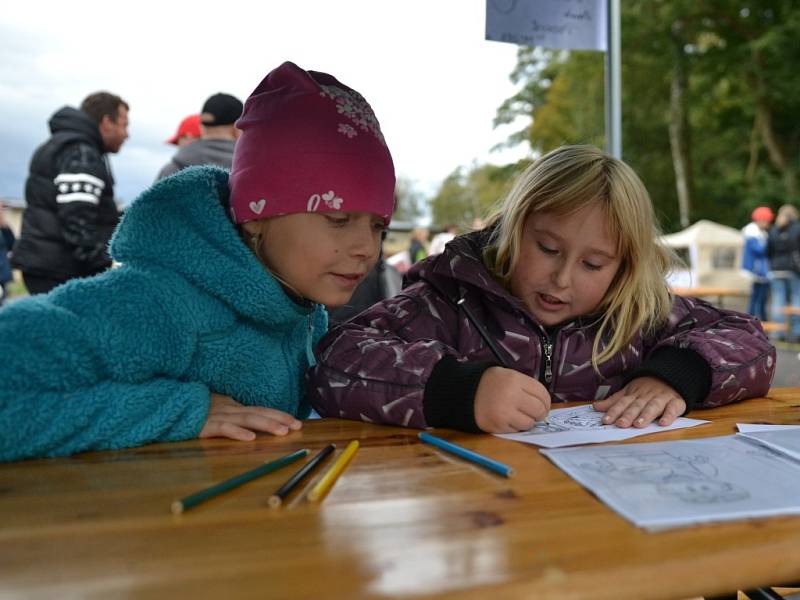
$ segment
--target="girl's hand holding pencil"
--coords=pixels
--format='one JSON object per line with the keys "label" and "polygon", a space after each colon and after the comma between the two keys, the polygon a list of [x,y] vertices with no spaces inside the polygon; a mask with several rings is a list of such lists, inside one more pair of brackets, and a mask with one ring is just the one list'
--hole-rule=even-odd
{"label": "girl's hand holding pencil", "polygon": [[507,433],[530,430],[537,421],[544,421],[549,413],[551,402],[550,394],[539,381],[515,370],[499,367],[491,367],[482,374],[475,397],[474,406],[475,421],[480,429],[489,433]]}
{"label": "girl's hand holding pencil", "polygon": [[287,413],[272,408],[244,406],[228,396],[211,393],[211,405],[206,422],[200,433],[198,438],[222,437],[242,441],[251,441],[255,439],[257,432],[266,432],[275,435],[284,435],[294,430],[299,430],[302,426],[302,422]]}

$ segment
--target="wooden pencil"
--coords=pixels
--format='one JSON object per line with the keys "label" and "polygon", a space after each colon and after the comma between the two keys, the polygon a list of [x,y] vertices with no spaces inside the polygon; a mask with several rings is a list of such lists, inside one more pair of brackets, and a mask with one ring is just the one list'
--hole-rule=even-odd
{"label": "wooden pencil", "polygon": [[323,476],[314,486],[309,492],[307,497],[309,501],[317,501],[324,497],[324,496],[333,485],[352,459],[359,446],[359,442],[356,440],[351,441],[343,452]]}
{"label": "wooden pencil", "polygon": [[240,486],[256,478],[281,468],[309,454],[309,449],[303,449],[264,464],[200,491],[173,502],[170,510],[175,514],[180,514],[209,499]]}
{"label": "wooden pencil", "polygon": [[272,508],[280,507],[285,499],[313,469],[323,461],[336,448],[335,444],[330,444],[325,447],[307,463],[292,475],[268,500],[268,505]]}

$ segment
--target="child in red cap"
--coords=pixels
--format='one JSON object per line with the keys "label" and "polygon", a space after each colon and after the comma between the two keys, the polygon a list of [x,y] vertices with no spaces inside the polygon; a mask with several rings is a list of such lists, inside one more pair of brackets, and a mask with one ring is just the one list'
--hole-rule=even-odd
{"label": "child in red cap", "polygon": [[769,296],[770,284],[768,276],[769,268],[767,253],[767,241],[769,228],[774,216],[772,210],[765,206],[759,206],[751,213],[751,222],[741,230],[744,236],[744,244],[742,260],[742,270],[752,279],[751,290],[747,312],[763,321],[767,321],[767,303]]}
{"label": "child in red cap", "polygon": [[200,121],[200,114],[193,114],[182,119],[175,134],[165,141],[168,143],[181,147],[189,144],[201,138]]}
{"label": "child in red cap", "polygon": [[122,266],[92,278],[71,281],[48,294],[21,300],[0,311],[0,431],[0,460],[15,460],[202,437],[252,440],[258,431],[281,435],[297,429],[310,412],[303,386],[305,370],[314,363],[313,348],[328,326],[324,305],[342,305],[377,261],[382,233],[392,216],[395,180],[393,163],[374,114],[362,96],[327,74],[304,70],[288,62],[269,73],[245,103],[231,173],[214,166],[191,167],[156,183],[129,207],[112,240],[110,253]]}

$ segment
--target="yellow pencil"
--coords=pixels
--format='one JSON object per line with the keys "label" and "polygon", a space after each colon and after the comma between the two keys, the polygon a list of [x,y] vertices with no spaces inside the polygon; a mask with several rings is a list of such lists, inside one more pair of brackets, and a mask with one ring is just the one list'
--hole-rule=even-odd
{"label": "yellow pencil", "polygon": [[309,492],[307,497],[309,501],[316,501],[322,499],[328,491],[334,484],[339,476],[348,465],[358,448],[360,443],[356,440],[352,440],[339,457]]}

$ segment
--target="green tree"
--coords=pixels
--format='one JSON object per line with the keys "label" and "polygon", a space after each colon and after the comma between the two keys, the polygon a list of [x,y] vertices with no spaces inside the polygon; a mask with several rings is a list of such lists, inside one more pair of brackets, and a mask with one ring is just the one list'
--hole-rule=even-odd
{"label": "green tree", "polygon": [[394,220],[415,223],[425,214],[425,208],[426,200],[421,192],[416,188],[414,184],[410,179],[403,177],[398,177],[396,182],[395,193],[395,206],[393,216]]}
{"label": "green tree", "polygon": [[518,53],[518,62],[510,77],[513,82],[523,85],[520,91],[501,105],[494,122],[495,126],[515,122],[520,116],[531,119],[525,127],[510,136],[508,145],[525,143],[536,153],[542,153],[565,144],[587,143],[602,146],[604,142],[603,69],[603,54],[596,52],[558,52],[520,46]]}
{"label": "green tree", "polygon": [[515,176],[527,165],[527,160],[504,166],[497,166],[489,164],[475,165],[470,169],[458,168],[445,179],[431,202],[432,217],[434,225],[439,227],[452,223],[463,229],[471,227],[475,219],[485,217],[491,207],[503,198],[508,191]]}
{"label": "green tree", "polygon": [[[800,124],[796,118],[800,104],[800,84],[793,72],[800,59],[800,7],[794,0],[763,0],[755,4],[737,0],[711,0],[699,3],[688,0],[627,0],[622,5],[622,87],[623,157],[641,175],[668,230],[705,217],[736,226],[745,221],[753,205],[798,201],[797,163],[800,158]],[[521,47],[511,79],[520,85],[519,92],[499,106],[495,123],[511,123],[525,117],[525,126],[508,138],[508,145],[525,144],[536,154],[566,143],[603,144],[603,57],[602,53],[551,51]]]}

